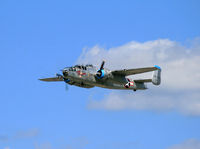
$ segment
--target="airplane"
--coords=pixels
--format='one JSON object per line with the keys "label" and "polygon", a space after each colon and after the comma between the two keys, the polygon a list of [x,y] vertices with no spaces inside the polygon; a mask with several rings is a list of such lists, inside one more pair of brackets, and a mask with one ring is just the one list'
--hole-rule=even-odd
{"label": "airplane", "polygon": [[[115,89],[132,90],[134,91],[139,90],[143,90],[147,89],[146,83],[151,82],[155,85],[160,85],[161,81],[161,69],[160,67],[156,65],[153,67],[140,68],[132,69],[128,69],[116,70],[112,71],[106,68],[104,68],[105,61],[102,61],[102,63],[99,69],[91,64],[83,65],[77,65],[70,67],[65,67],[65,68],[60,71],[62,71],[62,75],[60,74],[56,74],[56,77],[46,78],[40,79],[38,80],[49,82],[59,81],[63,81],[68,84],[73,85],[84,88],[92,88],[96,86],[99,87],[110,89]],[[134,80],[127,77],[127,76],[139,74],[147,72],[151,72],[149,71],[154,71],[151,79],[136,79]]]}

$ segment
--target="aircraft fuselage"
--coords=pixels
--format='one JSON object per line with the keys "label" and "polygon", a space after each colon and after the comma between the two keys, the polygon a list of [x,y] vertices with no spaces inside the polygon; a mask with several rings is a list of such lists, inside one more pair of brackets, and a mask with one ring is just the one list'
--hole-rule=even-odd
{"label": "aircraft fuselage", "polygon": [[105,73],[103,78],[98,78],[96,75],[97,70],[98,72],[98,68],[94,67],[87,67],[86,70],[81,68],[66,68],[62,71],[66,71],[66,73],[63,73],[65,78],[70,80],[69,84],[75,82],[77,82],[71,85],[74,85],[79,84],[76,86],[82,87],[86,86],[88,89],[87,85],[92,87],[96,86],[104,88],[115,89],[123,89],[136,90],[140,89],[141,90],[147,89],[146,85],[143,83],[137,83],[133,81],[132,81],[124,76],[113,75],[109,69],[104,68],[104,73]]}

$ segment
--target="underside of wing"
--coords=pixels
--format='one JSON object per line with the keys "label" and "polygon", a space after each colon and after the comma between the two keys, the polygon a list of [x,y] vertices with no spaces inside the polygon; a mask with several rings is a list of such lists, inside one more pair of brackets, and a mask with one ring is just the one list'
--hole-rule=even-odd
{"label": "underside of wing", "polygon": [[51,82],[58,81],[63,81],[63,78],[61,77],[50,77],[52,78],[48,78],[38,79],[41,81]]}
{"label": "underside of wing", "polygon": [[95,86],[87,84],[86,84],[82,82],[81,82],[72,81],[68,82],[68,84],[80,87],[85,88],[93,88]]}
{"label": "underside of wing", "polygon": [[160,67],[158,66],[154,66],[156,67],[151,67],[141,68],[131,69],[127,69],[112,71],[113,76],[114,75],[121,75],[125,76],[138,74],[152,71],[160,69]]}

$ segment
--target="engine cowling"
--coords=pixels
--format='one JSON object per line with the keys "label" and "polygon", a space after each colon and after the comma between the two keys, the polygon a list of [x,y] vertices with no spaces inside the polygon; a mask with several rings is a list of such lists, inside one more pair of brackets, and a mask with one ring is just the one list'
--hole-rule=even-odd
{"label": "engine cowling", "polygon": [[104,68],[105,61],[102,61],[102,63],[99,70],[98,70],[96,75],[98,79],[101,79],[105,77],[105,73]]}
{"label": "engine cowling", "polygon": [[105,77],[105,72],[102,68],[102,70],[98,70],[96,75],[97,77],[97,78],[101,79]]}

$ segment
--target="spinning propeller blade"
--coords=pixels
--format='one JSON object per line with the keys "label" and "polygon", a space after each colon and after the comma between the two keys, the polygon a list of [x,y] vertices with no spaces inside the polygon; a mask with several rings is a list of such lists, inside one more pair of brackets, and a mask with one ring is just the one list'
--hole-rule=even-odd
{"label": "spinning propeller blade", "polygon": [[103,59],[100,69],[101,70],[105,69],[103,68],[105,63],[105,62]]}
{"label": "spinning propeller blade", "polygon": [[65,84],[65,90],[68,91],[69,89],[68,84]]}
{"label": "spinning propeller blade", "polygon": [[68,91],[69,89],[68,84],[67,84],[69,81],[69,79],[65,79],[63,76],[63,75],[56,73],[56,76],[61,79],[63,79],[66,84],[65,85],[65,90]]}

